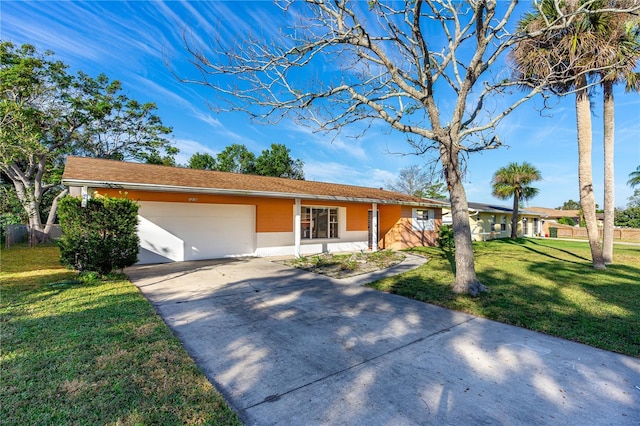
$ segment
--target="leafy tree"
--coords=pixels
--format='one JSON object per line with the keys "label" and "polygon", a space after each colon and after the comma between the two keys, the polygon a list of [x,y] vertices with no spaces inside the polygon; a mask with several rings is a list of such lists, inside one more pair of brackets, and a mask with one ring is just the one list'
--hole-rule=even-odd
{"label": "leafy tree", "polygon": [[627,208],[638,207],[640,207],[640,188],[634,190],[634,192],[631,196],[627,198],[628,203],[627,204]]}
{"label": "leafy tree", "polygon": [[187,168],[206,170],[216,170],[216,159],[211,155],[207,153],[201,153],[197,152],[190,157]]}
{"label": "leafy tree", "polygon": [[562,206],[556,208],[559,210],[578,210],[581,208],[580,203],[571,199],[565,202],[564,202]]}
{"label": "leafy tree", "polygon": [[67,196],[61,200],[59,208],[60,222],[63,234],[59,242],[61,253],[61,262],[66,265],[82,272],[93,271],[103,275],[109,274],[115,270],[130,266],[137,262],[139,239],[137,235],[138,220],[137,215],[139,206],[134,202],[125,198],[93,197],[86,201],[86,206],[82,207],[82,202],[79,198]]}
{"label": "leafy tree", "polygon": [[501,199],[505,199],[513,197],[513,205],[511,229],[511,238],[514,239],[518,237],[517,232],[517,227],[519,219],[519,204],[521,200],[528,200],[534,197],[539,193],[538,189],[530,186],[531,183],[542,179],[540,171],[529,163],[525,162],[520,164],[514,162],[497,170],[494,174],[492,181],[493,195]]}
{"label": "leafy tree", "polygon": [[[169,157],[177,151],[165,137],[172,130],[164,125],[154,113],[155,105],[151,103],[139,103],[123,94],[120,83],[100,75],[95,79],[81,72],[71,76],[63,62],[52,58],[53,52],[39,52],[31,45],[16,46],[9,42],[0,42],[0,169],[14,185],[15,192],[27,216],[29,225],[47,235],[55,220],[58,202],[67,192],[59,185],[66,154],[74,154],[123,160],[154,161],[164,153]],[[43,202],[49,196],[51,201],[47,218],[43,221]]]}
{"label": "leafy tree", "polygon": [[23,224],[26,220],[26,215],[16,194],[15,189],[12,184],[6,182],[6,178],[0,172],[0,244],[4,241],[6,226],[10,225]]}
{"label": "leafy tree", "polygon": [[0,173],[0,212],[4,215],[6,214],[22,218],[19,223],[24,223],[27,219],[26,214],[18,198],[12,183],[10,183],[3,173]]}
{"label": "leafy tree", "polygon": [[238,173],[289,178],[294,179],[304,179],[303,166],[302,160],[298,159],[292,159],[290,155],[290,149],[282,144],[272,144],[270,148],[262,151],[261,155],[257,157],[247,149],[245,145],[236,144],[232,144],[219,153],[215,158],[209,154],[194,153],[190,158],[187,167],[196,169],[211,170]]}
{"label": "leafy tree", "polygon": [[215,166],[214,170],[237,173],[250,174],[255,174],[255,155],[247,149],[245,145],[237,144],[232,144],[226,148],[216,156]]}
{"label": "leafy tree", "polygon": [[559,224],[563,224],[571,226],[575,226],[575,222],[572,218],[568,217],[561,217],[558,221]]}
{"label": "leafy tree", "polygon": [[255,161],[255,173],[264,176],[271,176],[288,178],[300,180],[304,180],[303,163],[300,159],[293,160],[290,155],[290,149],[283,144],[271,144],[270,149],[263,150],[261,154]]}
{"label": "leafy tree", "polygon": [[630,173],[629,175],[629,179],[627,183],[630,187],[634,188],[640,186],[640,166],[637,166],[636,170]]}
{"label": "leafy tree", "polygon": [[615,220],[615,224],[616,226],[636,228],[640,228],[640,205],[635,207],[630,207],[624,210],[620,210],[616,211]]}
{"label": "leafy tree", "polygon": [[175,147],[166,147],[165,150],[166,154],[162,155],[158,152],[154,152],[150,153],[146,156],[145,161],[148,164],[162,165],[169,166],[176,166],[175,155],[179,154],[179,149]]}
{"label": "leafy tree", "polygon": [[388,188],[393,191],[407,194],[422,198],[441,199],[446,199],[446,185],[442,182],[434,179],[433,174],[429,173],[417,164],[404,168],[399,171],[398,177],[394,182],[386,184]]}

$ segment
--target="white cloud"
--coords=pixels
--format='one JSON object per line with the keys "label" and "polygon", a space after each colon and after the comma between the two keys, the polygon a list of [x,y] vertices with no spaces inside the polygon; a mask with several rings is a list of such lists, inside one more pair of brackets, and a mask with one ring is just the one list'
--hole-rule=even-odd
{"label": "white cloud", "polygon": [[309,127],[298,125],[292,122],[288,122],[283,126],[283,130],[293,133],[298,133],[304,135],[304,139],[316,146],[312,147],[316,150],[328,150],[341,155],[345,155],[359,161],[363,161],[368,159],[367,151],[363,147],[366,143],[364,138],[347,138],[338,136],[333,139],[333,136],[322,133],[315,132]]}
{"label": "white cloud", "polygon": [[203,112],[194,108],[193,109],[193,114],[197,119],[202,121],[214,128],[220,128],[222,125],[220,121],[209,114]]}
{"label": "white cloud", "polygon": [[173,104],[174,102],[184,107],[191,107],[192,103],[186,99],[169,89],[148,78],[135,74],[131,74],[131,79],[136,81],[142,86],[147,88],[147,92],[154,94],[155,99],[162,98],[166,100],[171,100]]}
{"label": "white cloud", "polygon": [[386,182],[390,181],[396,178],[395,174],[389,171],[381,169],[368,167],[364,167],[356,169],[349,165],[335,162],[306,162],[304,168],[305,178],[308,180],[343,184],[359,186],[380,188],[385,186]]}

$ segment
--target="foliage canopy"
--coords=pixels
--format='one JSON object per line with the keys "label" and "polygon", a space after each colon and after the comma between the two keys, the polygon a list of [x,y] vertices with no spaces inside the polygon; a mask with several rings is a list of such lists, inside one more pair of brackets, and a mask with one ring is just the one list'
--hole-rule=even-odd
{"label": "foliage canopy", "polygon": [[290,149],[283,144],[274,143],[257,157],[242,144],[233,144],[228,146],[214,157],[210,154],[197,152],[190,157],[187,167],[197,169],[222,171],[227,172],[279,177],[304,180],[303,161],[299,159],[293,159],[290,154]]}
{"label": "foliage canopy", "polygon": [[[0,170],[12,184],[31,226],[47,234],[50,225],[54,223],[58,200],[67,193],[59,185],[65,158],[68,154],[114,159],[171,164],[177,151],[166,137],[171,132],[155,113],[156,106],[152,103],[142,103],[130,98],[124,93],[121,83],[101,74],[94,78],[80,71],[73,75],[62,61],[54,59],[51,51],[40,52],[32,45],[17,46],[10,42],[2,41],[0,47]],[[53,194],[47,219],[42,217],[42,203],[48,193]]]}

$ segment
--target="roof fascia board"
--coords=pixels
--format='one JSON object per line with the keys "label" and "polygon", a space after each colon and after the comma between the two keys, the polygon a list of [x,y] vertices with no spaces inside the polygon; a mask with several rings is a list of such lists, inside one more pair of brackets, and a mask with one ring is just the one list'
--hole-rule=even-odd
{"label": "roof fascia board", "polygon": [[150,184],[141,184],[117,182],[112,182],[94,181],[75,179],[63,179],[62,184],[68,186],[87,186],[93,188],[104,188],[154,191],[158,192],[162,191],[192,193],[201,193],[222,195],[245,196],[253,196],[273,198],[295,198],[321,200],[327,200],[385,204],[391,204],[424,207],[442,207],[447,204],[424,203],[396,200],[387,200],[372,198],[366,198],[339,196],[306,194],[298,193],[287,193],[263,191],[221,189]]}

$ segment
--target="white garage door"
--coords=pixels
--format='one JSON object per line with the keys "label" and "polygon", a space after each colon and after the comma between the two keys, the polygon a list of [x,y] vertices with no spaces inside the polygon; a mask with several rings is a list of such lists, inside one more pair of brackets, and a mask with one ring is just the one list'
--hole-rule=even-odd
{"label": "white garage door", "polygon": [[157,263],[177,261],[210,259],[253,254],[255,249],[255,206],[239,205],[204,204],[153,202],[140,201],[138,234],[140,238],[139,263]]}

